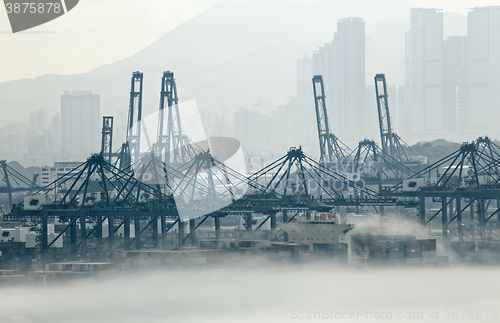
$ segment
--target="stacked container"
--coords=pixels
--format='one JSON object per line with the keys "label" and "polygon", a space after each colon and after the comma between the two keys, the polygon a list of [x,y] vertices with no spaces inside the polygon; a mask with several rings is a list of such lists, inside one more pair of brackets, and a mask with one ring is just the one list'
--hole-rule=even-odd
{"label": "stacked container", "polygon": [[405,235],[384,235],[362,234],[357,234],[351,236],[352,252],[352,256],[357,259],[359,264],[365,258],[371,264],[375,265],[380,264],[408,264],[412,265],[429,264],[433,264],[437,263],[436,250],[436,239],[425,239],[417,240],[415,236]]}
{"label": "stacked container", "polygon": [[382,240],[372,240],[369,246],[370,253],[369,254],[369,258],[372,259],[385,259],[386,257],[386,242]]}
{"label": "stacked container", "polygon": [[436,242],[436,239],[422,239],[417,241],[421,242],[420,243],[422,254],[422,263],[425,264],[437,264]]}
{"label": "stacked container", "polygon": [[342,262],[348,262],[348,244],[342,243],[331,244],[317,243],[313,243],[313,250],[315,254],[323,256],[330,257],[334,260]]}
{"label": "stacked container", "polygon": [[409,264],[420,264],[422,260],[422,255],[420,243],[419,241],[407,241],[405,245],[405,255],[406,263]]}

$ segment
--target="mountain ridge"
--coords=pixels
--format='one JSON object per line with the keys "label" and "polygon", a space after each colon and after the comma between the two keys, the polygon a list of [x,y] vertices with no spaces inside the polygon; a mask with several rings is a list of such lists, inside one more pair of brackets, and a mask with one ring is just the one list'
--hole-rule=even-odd
{"label": "mountain ridge", "polygon": [[[412,6],[408,1],[394,0],[379,1],[375,4],[360,0],[351,1],[347,4],[330,1],[321,1],[306,5],[295,5],[277,0],[256,0],[237,3],[221,2],[176,27],[142,50],[131,56],[96,68],[87,73],[68,75],[46,74],[33,79],[22,79],[0,83],[0,108],[14,108],[20,114],[4,117],[0,125],[26,120],[25,112],[45,108],[50,114],[60,112],[60,96],[63,90],[90,90],[101,95],[101,114],[126,113],[131,73],[139,69],[145,74],[144,103],[145,112],[153,112],[158,108],[161,74],[163,70],[175,71],[181,101],[196,99],[201,109],[217,110],[223,107],[234,109],[262,100],[283,103],[283,98],[295,95],[295,63],[297,58],[332,40],[338,19],[347,16],[362,16],[366,23],[366,34],[375,36],[375,50],[376,72],[384,71],[393,84],[401,83],[403,70],[404,48],[404,34],[408,27],[408,10]],[[363,3],[368,5],[356,8]]]}

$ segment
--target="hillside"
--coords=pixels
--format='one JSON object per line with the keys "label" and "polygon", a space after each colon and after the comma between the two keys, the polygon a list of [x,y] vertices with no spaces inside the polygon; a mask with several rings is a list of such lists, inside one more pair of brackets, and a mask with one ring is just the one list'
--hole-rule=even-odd
{"label": "hillside", "polygon": [[[347,4],[336,1],[321,1],[307,5],[295,5],[277,0],[253,0],[239,3],[221,2],[172,30],[150,45],[129,58],[97,68],[85,74],[60,76],[56,75],[46,75],[33,79],[24,79],[0,83],[0,110],[17,112],[3,114],[0,126],[15,122],[26,122],[26,116],[29,111],[44,109],[51,115],[60,111],[60,96],[64,90],[90,90],[101,95],[101,114],[126,113],[131,72],[138,70],[145,72],[144,105],[145,114],[157,110],[162,70],[171,70],[176,73],[180,101],[196,99],[201,110],[215,111],[225,106],[234,110],[242,106],[250,106],[257,101],[267,101],[283,104],[295,94],[296,72],[296,59],[327,42],[332,40],[338,19],[349,16],[362,16],[366,23],[366,34],[375,37],[374,59],[376,72],[385,72],[395,85],[403,82],[404,33],[407,29],[410,3],[402,0],[383,0],[375,2],[364,0],[351,1]],[[455,16],[451,21],[456,25],[461,20]]]}

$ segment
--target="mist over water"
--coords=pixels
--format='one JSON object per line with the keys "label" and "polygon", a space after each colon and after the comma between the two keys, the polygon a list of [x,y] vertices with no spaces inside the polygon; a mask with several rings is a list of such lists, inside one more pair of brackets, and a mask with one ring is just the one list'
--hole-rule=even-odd
{"label": "mist over water", "polygon": [[[487,267],[437,268],[357,269],[340,268],[328,263],[311,265],[277,266],[262,267],[255,265],[216,269],[144,271],[131,274],[119,274],[107,279],[85,280],[31,287],[3,287],[0,299],[0,322],[70,323],[187,322],[285,322],[308,321],[390,322],[497,322],[500,299],[498,292],[500,285],[496,269]],[[474,319],[467,318],[468,313],[462,310],[474,311]],[[452,319],[452,310],[458,310],[457,319]],[[406,317],[398,320],[397,315]]]}

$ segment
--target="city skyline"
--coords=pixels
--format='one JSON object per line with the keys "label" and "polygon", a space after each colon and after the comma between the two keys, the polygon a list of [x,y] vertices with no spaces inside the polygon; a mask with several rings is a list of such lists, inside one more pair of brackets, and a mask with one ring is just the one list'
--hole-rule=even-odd
{"label": "city skyline", "polygon": [[[414,8],[409,11],[410,21],[406,39],[406,82],[399,84],[393,81],[392,75],[388,75],[390,92],[397,96],[394,100],[389,96],[395,129],[401,129],[400,133],[410,142],[443,139],[459,141],[471,136],[489,135],[494,137],[499,134],[492,118],[486,121],[484,116],[495,109],[500,86],[496,77],[500,58],[498,29],[500,7],[492,6],[483,8],[470,9],[467,22],[468,36],[452,35],[444,36],[443,29],[445,21],[441,10],[430,8]],[[347,120],[339,109],[345,89],[335,92],[334,86],[335,62],[340,56],[334,42],[327,42],[309,55],[304,55],[297,59],[297,96],[307,101],[311,99],[311,93],[308,82],[312,75],[320,74],[324,76],[329,109],[334,117],[331,121],[334,131],[347,141],[352,140],[342,130]],[[370,138],[375,134],[374,94],[372,76],[367,74],[370,73],[372,57],[366,52],[366,99],[365,106],[367,118],[372,123],[365,125]],[[364,44],[369,44],[375,40],[367,35]]]}
{"label": "city skyline", "polygon": [[443,15],[438,9],[427,9],[415,8],[410,10],[410,23],[409,30],[407,34],[407,45],[406,49],[407,77],[408,100],[411,122],[411,136],[425,140],[426,136],[444,136],[442,124],[443,120],[442,77],[443,55]]}
{"label": "city skyline", "polygon": [[500,0],[87,0],[35,1],[5,0],[0,13],[0,189],[0,286],[4,286],[0,322],[77,323],[195,322],[200,323],[331,321],[404,322],[499,321],[500,282],[494,278],[500,262],[500,130],[496,125],[500,112]]}
{"label": "city skyline", "polygon": [[[125,9],[123,15],[112,15],[116,5],[116,1],[103,2],[95,0],[89,0],[79,4],[78,9],[65,17],[33,30],[23,32],[19,35],[11,35],[9,21],[4,11],[0,11],[0,38],[10,51],[0,53],[0,69],[4,72],[0,76],[0,82],[26,78],[34,78],[46,74],[74,74],[85,73],[98,67],[127,57],[147,46],[169,31],[222,1],[222,0],[189,0],[180,2],[156,0],[139,3],[131,0],[119,1]],[[426,0],[412,0],[413,7],[436,7],[446,11],[467,15],[469,8],[496,5],[496,0],[440,0],[436,1]],[[297,5],[307,5],[319,0],[285,0],[286,2]],[[87,19],[88,15],[96,11],[103,14],[94,15],[93,25],[89,25]],[[147,23],[130,25],[129,20],[138,18]],[[122,37],[122,31],[134,38],[134,43],[130,42],[128,37]],[[52,51],[61,52],[61,55],[54,56]],[[237,3],[244,0],[223,0]],[[81,64],[74,64],[73,59],[79,60]],[[22,64],[14,58],[23,58]],[[106,30],[108,35],[103,34],[101,30]],[[115,42],[108,42],[111,37]],[[105,49],[99,51],[94,48],[101,48]],[[116,26],[110,30],[109,25]],[[34,48],[38,50],[27,51]]]}
{"label": "city skyline", "polygon": [[[314,129],[311,76],[315,74],[324,74],[329,115],[333,133],[353,147],[362,139],[369,138],[378,141],[374,91],[369,72],[374,70],[372,52],[376,40],[365,29],[363,17],[351,18],[343,17],[337,23],[337,27],[328,32],[333,36],[310,54],[296,58],[295,72],[297,81],[288,100],[282,103],[260,100],[251,105],[237,105],[232,108],[225,107],[221,110],[200,110],[209,133],[221,135],[239,134],[241,142],[250,142],[249,137],[262,144],[248,144],[257,148],[263,144],[267,138],[260,138],[257,124],[268,124],[267,128],[273,128],[277,138],[286,133],[286,138],[267,144],[268,152],[300,144],[314,151],[314,131],[296,131],[303,125],[294,123],[292,119],[307,121],[307,126]],[[443,27],[446,22],[440,10],[413,8],[408,14],[410,21],[408,37],[407,62],[408,81],[404,84],[395,82],[392,74],[387,74],[390,106],[394,129],[410,143],[428,140],[443,139],[459,141],[481,135],[496,136],[494,125],[487,125],[479,118],[476,122],[472,113],[475,104],[485,111],[494,108],[494,104],[473,103],[479,99],[494,97],[500,91],[490,90],[488,95],[478,95],[473,88],[483,86],[490,81],[475,81],[472,88],[467,81],[473,74],[478,59],[468,55],[469,48],[466,36],[444,36]],[[24,156],[33,155],[32,160],[70,160],[84,160],[86,154],[73,158],[76,152],[68,153],[64,143],[70,136],[62,135],[63,129],[57,128],[66,125],[59,113],[52,114],[45,110],[45,129],[17,140],[12,136],[5,140],[11,157],[27,160]],[[122,144],[126,110],[122,109],[110,115],[116,115],[114,145]],[[287,123],[274,124],[280,113],[286,109],[291,113]],[[487,26],[474,32],[484,34],[485,27],[495,30],[496,16],[492,15]],[[192,89],[182,86],[180,92],[181,102]],[[343,28],[360,22],[359,35],[353,38],[355,28]],[[251,117],[241,118],[241,111],[252,111]],[[349,89],[344,86],[355,79],[357,85]],[[84,148],[89,153],[98,152],[99,146],[91,149]],[[470,9],[470,15],[476,11],[485,13],[482,8]],[[469,33],[475,30],[474,24],[468,22]],[[12,131],[16,126],[5,126],[5,132]],[[17,127],[16,133],[24,132],[27,127]],[[496,70],[495,62],[489,62],[490,70]],[[24,146],[28,148],[23,152],[14,152]],[[480,45],[486,48],[489,40],[485,40]],[[428,44],[424,45],[425,35],[429,35]],[[99,135],[101,130],[94,126],[94,132]],[[100,111],[99,117],[110,113]],[[145,98],[154,100],[157,94]],[[426,14],[437,19],[424,18]],[[262,115],[263,110],[269,112],[267,116]],[[259,122],[267,118],[272,118],[268,121]],[[496,39],[493,32],[490,39]],[[79,90],[71,86],[67,89]],[[486,128],[478,128],[484,123]],[[335,68],[340,65],[344,70]],[[431,25],[426,28],[424,22]],[[50,126],[47,119],[52,119]]]}

